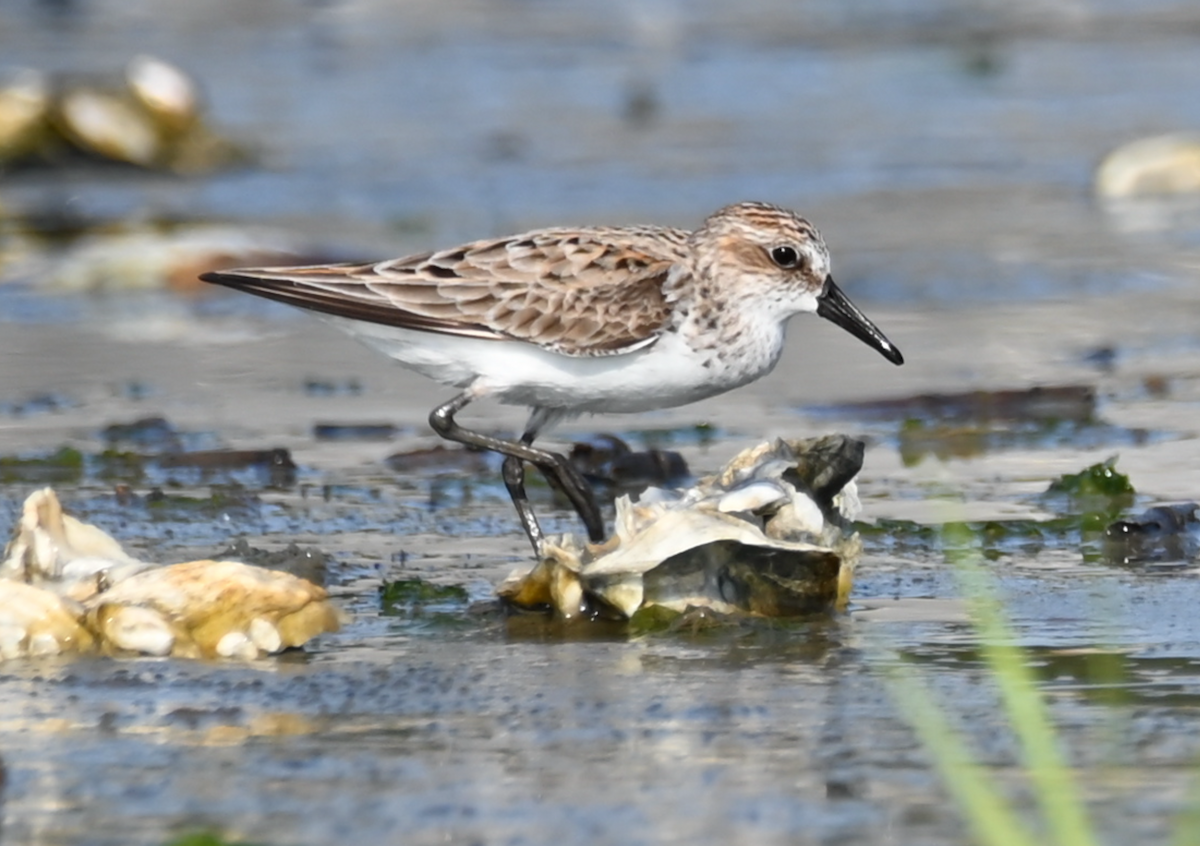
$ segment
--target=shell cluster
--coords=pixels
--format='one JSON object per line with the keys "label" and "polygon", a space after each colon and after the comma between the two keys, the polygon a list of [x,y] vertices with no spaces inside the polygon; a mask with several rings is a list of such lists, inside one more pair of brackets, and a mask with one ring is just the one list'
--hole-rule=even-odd
{"label": "shell cluster", "polygon": [[340,617],[323,588],[290,574],[230,561],[201,560],[162,566],[134,559],[102,530],[64,513],[54,490],[46,488],[29,495],[0,567],[0,660],[31,655],[99,652],[185,657],[232,657],[250,659],[300,645],[321,633],[338,630]]}
{"label": "shell cluster", "polygon": [[769,616],[795,616],[839,608],[848,596],[855,559],[861,547],[858,535],[847,530],[860,509],[853,480],[862,464],[864,444],[841,434],[804,440],[776,440],[743,451],[717,473],[684,490],[648,489],[636,504],[626,496],[618,498],[615,534],[602,545],[586,544],[570,534],[546,540],[534,570],[511,575],[498,590],[501,599],[520,609],[549,609],[565,618],[604,616],[630,618],[643,607],[658,606],[678,611],[697,606],[724,613],[741,612]]}
{"label": "shell cluster", "polygon": [[125,163],[147,169],[187,173],[206,172],[246,161],[246,153],[240,147],[209,129],[203,118],[203,104],[197,84],[181,69],[159,58],[143,55],[132,58],[119,78],[56,76],[29,67],[8,71],[6,82],[0,82],[0,168],[36,164],[55,166],[79,159]]}

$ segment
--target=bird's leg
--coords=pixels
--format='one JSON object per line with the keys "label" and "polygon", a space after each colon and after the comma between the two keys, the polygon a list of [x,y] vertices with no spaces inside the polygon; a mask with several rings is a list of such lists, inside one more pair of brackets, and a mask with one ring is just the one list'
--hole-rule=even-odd
{"label": "bird's leg", "polygon": [[524,482],[525,473],[523,460],[515,456],[509,455],[504,458],[502,469],[503,479],[522,524],[534,548],[535,553],[540,554],[544,536],[525,491]]}
{"label": "bird's leg", "polygon": [[549,482],[566,495],[584,524],[590,541],[594,543],[602,543],[606,537],[604,522],[599,506],[596,501],[592,488],[565,456],[554,452],[539,450],[550,459],[547,463],[534,463],[547,478]]}
{"label": "bird's leg", "polygon": [[494,451],[506,456],[503,468],[504,481],[535,551],[539,552],[543,536],[524,491],[524,470],[522,462],[529,462],[535,466],[563,491],[584,523],[591,541],[599,544],[605,536],[603,519],[590,487],[564,456],[531,446],[531,442],[536,435],[536,430],[527,431],[520,442],[510,441],[465,429],[453,417],[476,397],[472,392],[466,391],[434,409],[429,416],[430,425],[441,437],[467,445]]}

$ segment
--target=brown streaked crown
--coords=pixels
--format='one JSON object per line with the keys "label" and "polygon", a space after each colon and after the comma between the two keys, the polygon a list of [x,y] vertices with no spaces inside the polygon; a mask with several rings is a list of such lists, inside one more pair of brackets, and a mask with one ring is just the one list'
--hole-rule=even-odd
{"label": "brown streaked crown", "polygon": [[[726,206],[708,217],[702,227],[692,234],[689,242],[695,254],[698,271],[716,278],[736,277],[749,273],[764,277],[773,284],[778,281],[788,282],[777,294],[790,288],[814,293],[819,292],[829,271],[829,255],[821,235],[811,223],[787,209],[761,202],[743,202]],[[777,248],[784,248],[787,252],[776,254]],[[780,261],[789,258],[791,262]]]}

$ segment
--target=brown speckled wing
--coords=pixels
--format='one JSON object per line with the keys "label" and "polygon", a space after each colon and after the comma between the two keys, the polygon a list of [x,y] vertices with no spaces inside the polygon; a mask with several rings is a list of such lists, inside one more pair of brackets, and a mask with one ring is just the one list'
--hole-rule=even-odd
{"label": "brown speckled wing", "polygon": [[626,353],[654,341],[669,318],[671,306],[664,288],[671,267],[686,256],[686,231],[647,227],[543,230],[380,263],[228,270],[204,274],[202,279],[316,311],[380,324],[480,338],[527,341],[567,355],[585,356]]}

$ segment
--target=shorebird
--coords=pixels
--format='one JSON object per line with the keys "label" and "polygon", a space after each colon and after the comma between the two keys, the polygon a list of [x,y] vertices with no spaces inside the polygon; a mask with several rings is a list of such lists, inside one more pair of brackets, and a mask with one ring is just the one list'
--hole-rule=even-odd
{"label": "shorebird", "polygon": [[[832,279],[828,249],[816,228],[794,212],[761,202],[742,202],[717,210],[695,231],[652,226],[548,228],[380,262],[225,270],[202,274],[203,280],[308,309],[409,368],[461,392],[432,411],[428,422],[442,438],[505,455],[501,475],[536,553],[544,538],[524,489],[524,464],[532,464],[569,498],[594,543],[605,539],[604,521],[589,485],[563,455],[533,446],[536,436],[561,419],[582,413],[637,412],[683,405],[742,386],[770,372],[781,356],[787,323],[794,314],[810,312],[834,322],[899,366],[901,353],[841,291]],[[486,397],[532,409],[520,440],[509,440],[465,429],[454,418],[467,404]]]}

